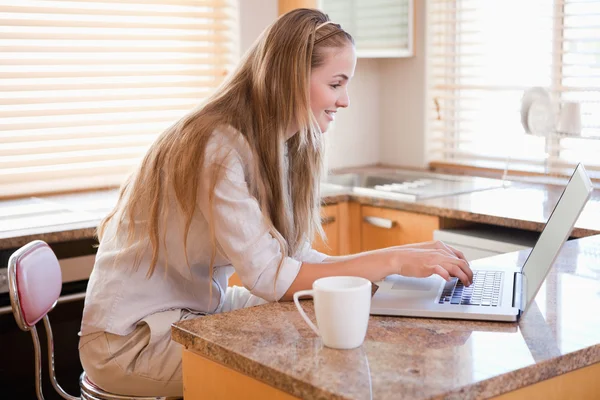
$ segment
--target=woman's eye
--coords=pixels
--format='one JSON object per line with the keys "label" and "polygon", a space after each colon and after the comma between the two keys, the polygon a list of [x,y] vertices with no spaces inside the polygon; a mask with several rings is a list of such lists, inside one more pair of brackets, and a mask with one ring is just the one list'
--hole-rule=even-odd
{"label": "woman's eye", "polygon": [[335,89],[341,86],[340,84],[331,84],[330,86]]}

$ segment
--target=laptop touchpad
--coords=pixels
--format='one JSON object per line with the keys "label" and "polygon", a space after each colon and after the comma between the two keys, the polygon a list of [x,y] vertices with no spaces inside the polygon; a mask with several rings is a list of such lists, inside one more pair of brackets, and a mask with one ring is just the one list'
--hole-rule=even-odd
{"label": "laptop touchpad", "polygon": [[420,278],[404,277],[396,275],[386,278],[386,281],[391,281],[393,290],[414,291],[424,291],[437,290],[440,285],[440,280],[435,276],[427,278]]}

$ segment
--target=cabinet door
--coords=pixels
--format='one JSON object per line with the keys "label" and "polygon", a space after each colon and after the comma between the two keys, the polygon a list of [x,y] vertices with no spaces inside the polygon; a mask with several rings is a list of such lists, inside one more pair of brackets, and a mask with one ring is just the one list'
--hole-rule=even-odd
{"label": "cabinet door", "polygon": [[353,36],[356,47],[356,53],[359,58],[369,58],[412,57],[414,53],[414,21],[415,15],[414,0],[321,0],[322,9],[335,23],[339,23],[342,27]]}
{"label": "cabinet door", "polygon": [[367,206],[361,206],[361,251],[365,251],[399,245],[433,240],[433,232],[440,227],[440,222],[438,217],[403,211]]}
{"label": "cabinet door", "polygon": [[240,279],[236,272],[235,271],[231,277],[230,277],[228,282],[228,286],[243,286],[243,284]]}
{"label": "cabinet door", "polygon": [[313,244],[313,248],[318,251],[330,255],[339,255],[340,249],[339,236],[340,218],[338,205],[329,205],[321,208],[322,216],[321,218],[322,226],[325,232],[327,241],[323,242],[320,238],[316,238]]}

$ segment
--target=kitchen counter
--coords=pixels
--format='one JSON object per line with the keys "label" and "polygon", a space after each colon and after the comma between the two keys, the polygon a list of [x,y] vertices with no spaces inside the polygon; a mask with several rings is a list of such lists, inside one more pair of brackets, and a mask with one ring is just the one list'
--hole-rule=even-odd
{"label": "kitchen counter", "polygon": [[39,239],[51,243],[64,242],[94,238],[96,229],[99,223],[110,211],[118,199],[118,189],[78,193],[35,197],[6,200],[0,200],[0,250],[17,248],[33,240]]}
{"label": "kitchen counter", "polygon": [[[348,199],[362,204],[395,209],[478,223],[501,226],[531,231],[541,232],[562,192],[563,187],[542,185],[533,186],[522,184],[513,184],[512,186],[443,197],[410,202],[350,193]],[[595,189],[581,214],[571,234],[572,237],[584,237],[600,233],[600,193]]]}
{"label": "kitchen counter", "polygon": [[[323,204],[334,204],[346,201],[352,201],[364,204],[414,212],[448,218],[533,231],[541,231],[563,189],[561,186],[556,186],[513,182],[509,187],[414,201],[406,201],[390,198],[383,198],[357,193],[350,188],[326,184],[322,188]],[[96,228],[101,219],[111,210],[118,197],[118,189],[110,190],[9,200],[0,200],[0,250],[17,248],[34,239],[39,239],[51,243],[94,238]],[[595,190],[575,226],[571,236],[582,237],[600,233],[600,193]],[[382,169],[370,169],[374,174]]]}
{"label": "kitchen counter", "polygon": [[[504,395],[508,398],[561,398],[567,393],[573,398],[597,398],[600,388],[600,312],[600,235],[567,242],[534,302],[518,323],[481,322],[374,316],[370,318],[366,340],[360,348],[352,350],[335,350],[323,347],[322,342],[302,320],[293,303],[276,303],[180,322],[172,327],[172,337],[184,346],[184,386],[192,399],[196,386],[209,398],[214,398],[211,391],[225,398],[236,390],[234,379],[239,379],[248,398],[259,398],[251,383],[257,382],[262,398],[275,398],[342,399],[432,398],[471,399]],[[521,266],[530,250],[474,261],[478,265],[497,263]],[[308,315],[314,320],[312,300],[302,302]],[[228,385],[218,380],[225,373]]]}

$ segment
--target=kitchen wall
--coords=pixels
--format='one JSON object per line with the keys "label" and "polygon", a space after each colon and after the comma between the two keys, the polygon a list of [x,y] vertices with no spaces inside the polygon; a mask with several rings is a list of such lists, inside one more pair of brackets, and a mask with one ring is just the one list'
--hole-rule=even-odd
{"label": "kitchen wall", "polygon": [[[411,167],[426,167],[424,131],[425,93],[425,1],[415,0],[416,12],[416,23],[415,57],[400,59],[359,59],[349,90],[350,98],[350,108],[338,112],[333,129],[326,133],[328,151],[327,164],[330,169],[381,163]],[[242,53],[246,51],[263,29],[277,17],[277,0],[240,0],[240,44]]]}
{"label": "kitchen wall", "polygon": [[426,55],[426,19],[425,0],[415,0],[415,56],[409,58],[385,59],[379,60],[380,91],[379,98],[381,105],[381,113],[380,162],[393,165],[422,168],[427,166],[426,151],[426,98],[425,94],[426,86],[426,67],[425,63]]}
{"label": "kitchen wall", "polygon": [[327,141],[327,165],[329,169],[351,166],[370,165],[380,162],[381,122],[381,111],[380,94],[381,78],[379,72],[379,61],[374,59],[359,59],[356,66],[355,75],[350,84],[349,89],[350,106],[337,112],[334,128],[325,133]]}
{"label": "kitchen wall", "polygon": [[264,29],[278,17],[278,0],[238,0],[239,7],[240,33],[240,54],[243,54],[249,48]]}

